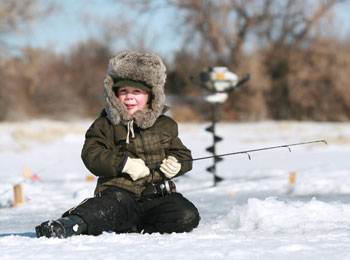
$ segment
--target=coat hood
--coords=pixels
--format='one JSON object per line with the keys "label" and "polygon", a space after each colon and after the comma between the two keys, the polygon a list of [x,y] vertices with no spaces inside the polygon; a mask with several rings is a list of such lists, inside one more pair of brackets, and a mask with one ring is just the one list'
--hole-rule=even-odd
{"label": "coat hood", "polygon": [[[130,120],[134,119],[134,123],[139,127],[144,129],[152,126],[156,120],[163,112],[165,101],[164,86],[166,78],[166,68],[161,59],[158,55],[151,53],[142,53],[131,51],[121,51],[116,56],[109,60],[108,71],[104,81],[104,86],[105,108],[108,119],[115,125],[121,124],[126,125]],[[130,115],[124,104],[122,104],[114,93],[113,86],[116,81],[125,79],[141,82],[151,87],[151,97],[150,106],[142,110],[137,111],[132,118]]]}

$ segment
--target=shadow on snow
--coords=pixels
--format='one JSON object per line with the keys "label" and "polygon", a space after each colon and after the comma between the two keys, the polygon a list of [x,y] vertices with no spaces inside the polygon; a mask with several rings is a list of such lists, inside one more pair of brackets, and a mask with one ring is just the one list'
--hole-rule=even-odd
{"label": "shadow on snow", "polygon": [[34,232],[25,232],[23,233],[8,233],[0,234],[0,238],[4,237],[13,236],[19,236],[23,237],[36,238],[36,233]]}

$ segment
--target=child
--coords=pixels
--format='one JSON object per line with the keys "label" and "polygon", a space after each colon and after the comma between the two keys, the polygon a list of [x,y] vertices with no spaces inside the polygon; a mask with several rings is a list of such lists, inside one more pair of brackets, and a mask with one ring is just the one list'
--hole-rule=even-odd
{"label": "child", "polygon": [[47,221],[36,227],[36,236],[57,237],[62,238],[78,234],[98,235],[105,231],[113,231],[117,233],[129,232],[154,233],[188,232],[197,227],[200,220],[199,212],[193,204],[176,191],[175,186],[171,179],[192,170],[191,151],[183,145],[178,136],[178,126],[176,122],[164,114],[167,109],[165,105],[164,85],[166,78],[166,69],[160,57],[154,54],[129,51],[122,51],[109,61],[108,72],[104,82],[105,108],[88,130],[82,152],[82,159],[86,166],[94,175],[98,176],[97,184],[93,198],[88,198],[78,205],[64,213],[60,219]]}

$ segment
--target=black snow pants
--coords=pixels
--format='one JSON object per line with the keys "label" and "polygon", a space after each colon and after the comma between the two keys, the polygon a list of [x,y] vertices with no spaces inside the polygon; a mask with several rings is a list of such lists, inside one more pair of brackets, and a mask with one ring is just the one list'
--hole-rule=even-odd
{"label": "black snow pants", "polygon": [[139,200],[127,191],[115,187],[111,187],[102,192],[100,196],[90,198],[85,200],[77,206],[64,213],[63,216],[72,215],[76,215],[82,218],[87,225],[87,230],[86,234],[93,235],[98,235],[105,231],[112,231],[118,233],[134,232],[151,233],[157,232],[161,233],[184,232],[188,232],[197,227],[201,218],[196,207],[179,193],[173,193],[163,197],[158,197],[147,200]]}

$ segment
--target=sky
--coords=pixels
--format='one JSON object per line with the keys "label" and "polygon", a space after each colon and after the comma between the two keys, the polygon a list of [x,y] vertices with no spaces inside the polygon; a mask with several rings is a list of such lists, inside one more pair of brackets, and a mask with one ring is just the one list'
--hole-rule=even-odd
{"label": "sky", "polygon": [[[17,45],[29,45],[34,47],[53,48],[56,52],[63,53],[67,51],[70,47],[74,47],[77,43],[85,41],[91,37],[99,37],[100,33],[99,28],[94,23],[93,19],[86,20],[86,17],[90,15],[98,19],[105,17],[115,17],[116,24],[121,23],[118,19],[118,12],[124,13],[125,9],[121,4],[116,1],[110,0],[62,0],[57,2],[59,5],[57,11],[45,18],[34,22],[27,31],[16,34],[13,38]],[[152,44],[161,54],[165,54],[179,48],[181,41],[179,37],[173,33],[167,20],[168,17],[173,14],[169,8],[165,8],[160,12],[156,12],[151,15],[136,18],[136,14],[128,10],[128,18],[142,25],[147,24],[147,36],[155,35],[156,39]],[[81,18],[85,16],[85,21]]]}
{"label": "sky", "polygon": [[[22,46],[29,45],[35,47],[52,48],[59,53],[63,53],[76,45],[80,42],[84,42],[92,36],[99,37],[99,28],[97,28],[92,19],[82,21],[82,17],[89,15],[96,17],[115,17],[116,24],[121,23],[118,19],[118,12],[124,13],[126,9],[117,1],[109,0],[62,0],[57,2],[59,3],[58,10],[49,16],[33,23],[30,29],[14,35],[13,40],[16,44]],[[181,36],[175,33],[171,26],[169,17],[174,16],[174,11],[169,8],[166,8],[144,17],[138,17],[128,9],[128,17],[136,22],[141,26],[145,26],[147,36],[155,35],[156,39],[151,42],[152,46],[149,46],[161,55],[165,56],[175,50],[180,48],[182,41]],[[350,10],[350,1],[346,0],[345,4],[336,6],[336,23],[339,30],[339,34],[348,38],[350,37],[350,17],[348,14]],[[121,48],[129,48],[125,44]]]}

